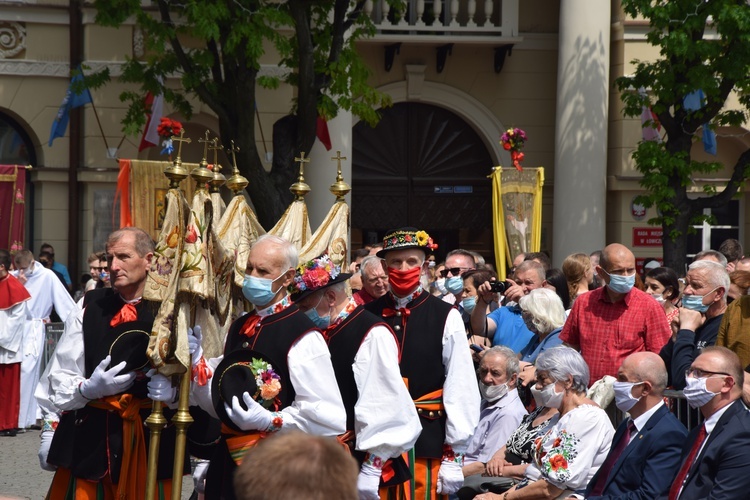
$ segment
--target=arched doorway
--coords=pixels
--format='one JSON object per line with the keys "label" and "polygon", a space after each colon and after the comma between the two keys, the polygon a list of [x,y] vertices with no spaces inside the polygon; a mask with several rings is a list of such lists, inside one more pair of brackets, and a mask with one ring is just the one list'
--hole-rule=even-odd
{"label": "arched doorway", "polygon": [[454,113],[438,106],[414,102],[402,102],[382,111],[381,120],[374,129],[362,121],[353,128],[352,194],[352,246],[380,241],[388,229],[406,226],[412,226],[427,230],[439,244],[438,255],[443,256],[447,250],[460,247],[479,251],[489,257],[492,231],[491,220],[491,185],[487,177],[493,166],[493,161],[482,140],[470,125]]}

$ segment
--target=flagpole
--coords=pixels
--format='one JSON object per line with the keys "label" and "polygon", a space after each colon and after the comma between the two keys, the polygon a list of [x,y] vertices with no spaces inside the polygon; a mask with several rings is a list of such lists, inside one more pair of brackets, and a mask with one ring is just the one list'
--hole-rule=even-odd
{"label": "flagpole", "polygon": [[105,135],[103,129],[102,125],[98,116],[98,113],[94,104],[93,99],[91,101],[92,108],[95,114],[95,117],[100,130],[101,135],[105,143],[105,147],[107,148],[107,152],[109,153],[109,148],[107,140]]}

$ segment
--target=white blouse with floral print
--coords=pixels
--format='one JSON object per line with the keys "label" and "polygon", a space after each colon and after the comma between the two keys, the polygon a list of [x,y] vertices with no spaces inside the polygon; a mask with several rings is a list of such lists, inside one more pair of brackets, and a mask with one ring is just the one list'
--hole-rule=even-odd
{"label": "white blouse with floral print", "polygon": [[614,432],[612,425],[605,411],[595,405],[582,405],[561,416],[555,416],[544,434],[537,438],[532,448],[533,461],[526,470],[526,478],[533,481],[543,478],[560,489],[573,491],[585,488],[599,468],[604,462],[609,451]]}

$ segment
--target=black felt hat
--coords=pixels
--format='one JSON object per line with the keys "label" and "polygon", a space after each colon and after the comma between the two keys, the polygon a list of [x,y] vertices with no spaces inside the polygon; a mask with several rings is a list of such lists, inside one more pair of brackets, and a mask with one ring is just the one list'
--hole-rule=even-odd
{"label": "black felt hat", "polygon": [[111,357],[110,368],[124,361],[126,365],[124,369],[121,373],[126,373],[145,369],[149,364],[149,360],[147,352],[152,324],[144,321],[136,321],[123,323],[112,328],[110,334],[112,340],[108,348],[108,353]]}
{"label": "black felt hat", "polygon": [[410,227],[406,227],[398,229],[390,230],[385,236],[383,240],[383,249],[376,253],[377,257],[384,258],[389,251],[415,248],[424,251],[426,256],[431,254],[433,250],[437,249],[437,244],[433,243],[432,239],[425,231]]}
{"label": "black felt hat", "polygon": [[[278,375],[273,371],[273,367],[277,366],[269,357],[251,349],[238,349],[225,356],[216,369],[212,378],[212,401],[216,414],[223,423],[235,430],[241,431],[227,415],[224,403],[231,407],[233,396],[237,397],[243,409],[247,409],[242,397],[244,392],[248,392],[257,402],[269,409],[273,409],[275,400],[283,389]],[[272,396],[264,400],[263,395],[264,390]],[[261,372],[265,370],[265,378]],[[260,387],[258,383],[259,377],[261,381]],[[277,383],[270,381],[275,379]]]}
{"label": "black felt hat", "polygon": [[291,297],[294,302],[298,302],[315,292],[335,284],[344,282],[353,275],[350,273],[342,273],[340,265],[333,263],[326,253],[309,261],[302,263],[296,270],[294,280],[289,287]]}

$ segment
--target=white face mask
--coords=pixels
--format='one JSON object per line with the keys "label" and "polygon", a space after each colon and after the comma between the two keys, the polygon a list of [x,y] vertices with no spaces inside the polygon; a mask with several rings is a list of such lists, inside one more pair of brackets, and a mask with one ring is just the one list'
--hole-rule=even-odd
{"label": "white face mask", "polygon": [[651,295],[659,304],[663,306],[666,301],[666,299],[661,295],[663,294],[651,294]]}
{"label": "white face mask", "polygon": [[623,412],[627,412],[631,410],[633,406],[639,402],[641,398],[636,398],[632,396],[632,388],[637,385],[643,384],[643,382],[634,383],[632,382],[624,382],[616,381],[613,385],[615,396],[615,401],[617,408]]}
{"label": "white face mask", "polygon": [[540,392],[543,403],[542,407],[543,406],[550,408],[560,409],[565,391],[557,392],[555,388],[556,384],[557,383],[553,382],[544,387]]}
{"label": "white face mask", "polygon": [[713,399],[718,393],[714,393],[708,390],[706,385],[708,377],[699,378],[687,377],[686,380],[686,386],[683,390],[683,393],[691,408],[699,408],[703,406]]}
{"label": "white face mask", "polygon": [[443,294],[447,294],[448,292],[445,286],[445,278],[440,278],[435,281],[435,285],[438,290]]}
{"label": "white face mask", "polygon": [[505,396],[508,392],[508,388],[507,383],[496,385],[487,385],[480,381],[479,387],[481,395],[486,401],[491,402],[496,401]]}

